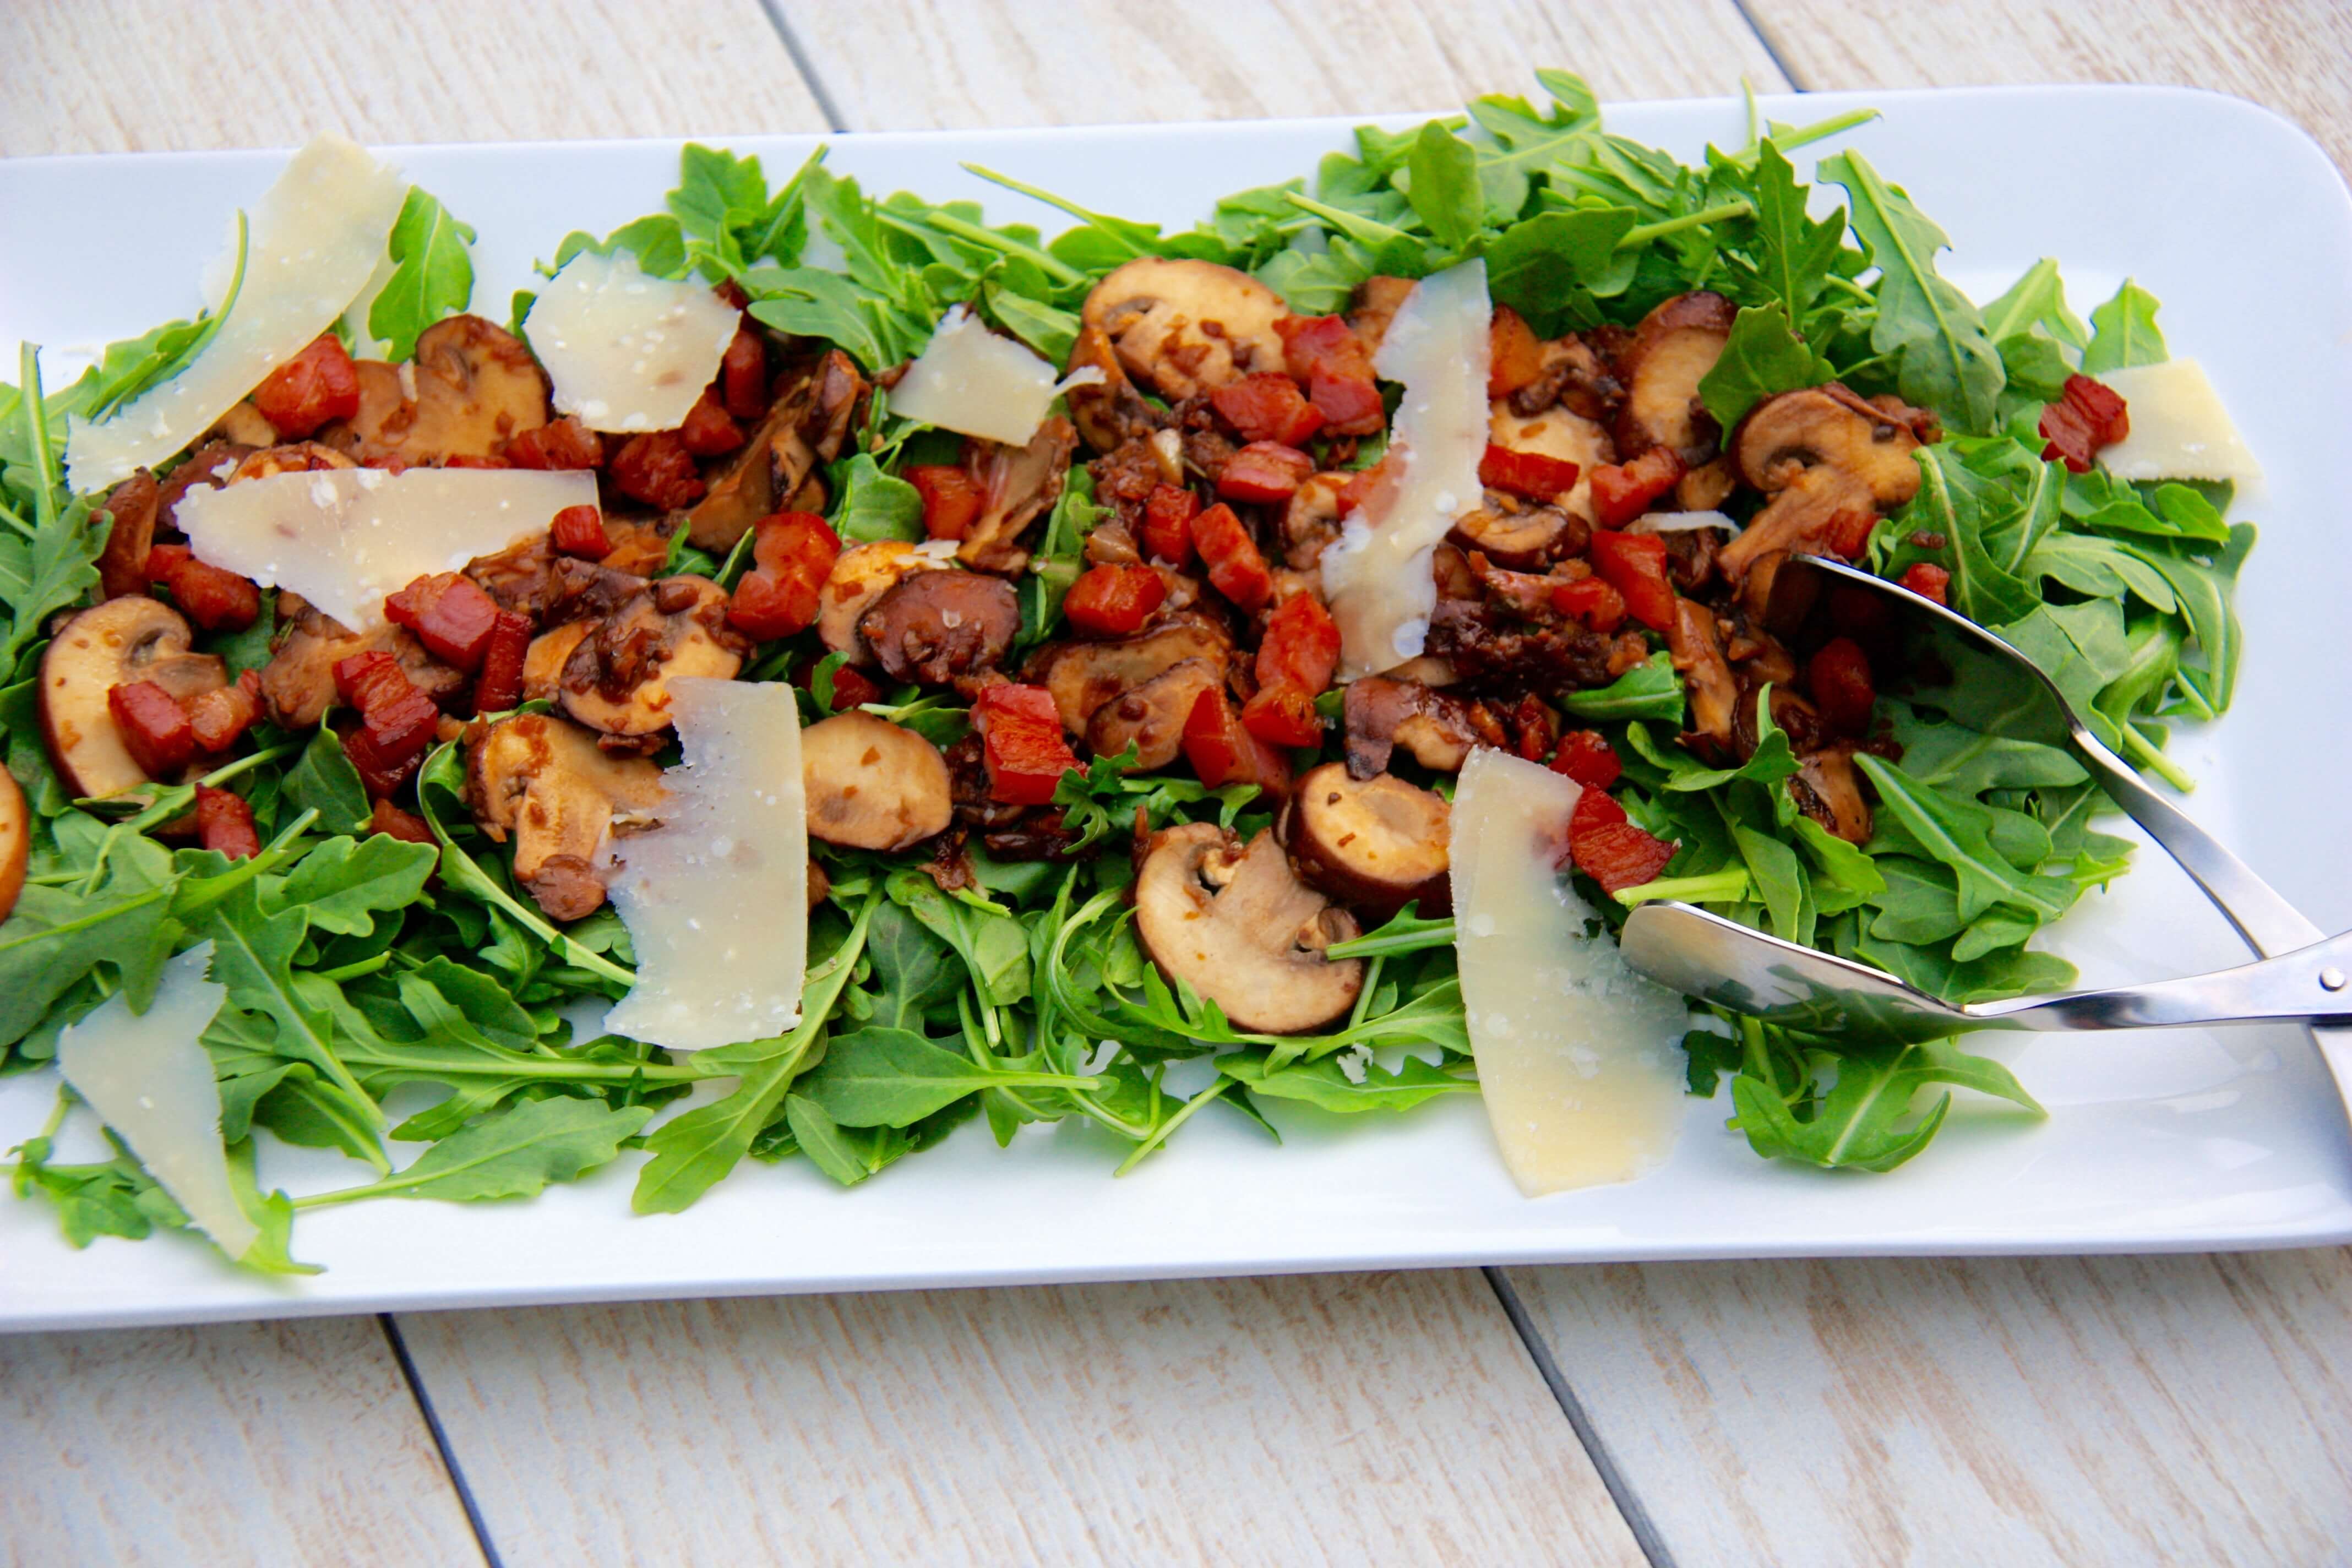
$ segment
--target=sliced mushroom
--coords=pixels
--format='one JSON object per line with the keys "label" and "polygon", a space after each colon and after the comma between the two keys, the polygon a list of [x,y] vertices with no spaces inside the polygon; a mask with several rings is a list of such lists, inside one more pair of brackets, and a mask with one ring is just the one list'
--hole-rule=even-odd
{"label": "sliced mushroom", "polygon": [[[688,513],[688,542],[708,552],[728,551],[758,519],[792,507],[803,489],[816,482],[817,469],[839,456],[868,384],[854,361],[837,349],[827,353],[789,390],[782,395],[747,441],[709,480],[707,495]],[[823,510],[821,495],[816,504],[801,510]]]}
{"label": "sliced mushroom", "polygon": [[514,841],[513,875],[551,919],[565,921],[582,919],[604,902],[608,841],[614,830],[646,825],[656,817],[665,796],[658,766],[649,759],[609,757],[588,730],[552,715],[525,714],[504,720],[467,740],[467,799],[478,823],[496,841]]}
{"label": "sliced mushroom", "polygon": [[974,443],[988,448],[988,457],[975,465],[968,458],[967,467],[975,467],[984,499],[982,508],[957,551],[958,559],[976,570],[1013,574],[1027,564],[1029,552],[1018,546],[1019,536],[1061,495],[1076,440],[1075,426],[1067,420],[1057,416],[1045,420],[1025,447],[1015,449],[991,443]]}
{"label": "sliced mushroom", "polygon": [[1920,444],[1911,424],[1833,384],[1781,394],[1759,403],[1738,426],[1731,453],[1743,479],[1773,499],[1723,551],[1718,563],[1726,577],[1738,584],[1758,559],[1769,552],[1816,550],[1843,523],[1858,520],[1864,510],[1878,515],[1909,501],[1922,480],[1914,455]]}
{"label": "sliced mushroom", "polygon": [[162,480],[158,500],[158,525],[177,528],[176,507],[184,494],[195,488],[217,489],[223,487],[238,464],[256,448],[250,445],[214,440],[200,447]]}
{"label": "sliced mushroom", "polygon": [[1172,403],[1231,384],[1255,370],[1281,369],[1285,352],[1273,323],[1289,312],[1280,295],[1235,268],[1202,260],[1144,257],[1118,267],[1093,288],[1081,310],[1082,326],[1104,331],[1122,366]]}
{"label": "sliced mushroom", "polygon": [[822,866],[813,857],[808,859],[806,877],[806,909],[811,913],[829,896],[831,886],[829,878]]}
{"label": "sliced mushroom", "polygon": [[591,619],[562,624],[533,638],[527,648],[523,669],[523,696],[526,700],[556,699],[565,667],[581,643],[596,629],[596,623]]}
{"label": "sliced mushroom", "polygon": [[803,731],[801,739],[810,835],[834,845],[887,852],[901,851],[948,828],[953,815],[951,780],[945,759],[931,742],[919,734],[868,713],[853,710],[832,716]]}
{"label": "sliced mushroom", "polygon": [[1729,668],[1712,610],[1688,598],[1676,598],[1676,616],[1667,634],[1674,668],[1682,675],[1691,700],[1691,729],[1684,740],[1702,742],[1720,759],[1732,746],[1739,690]]}
{"label": "sliced mushroom", "polygon": [[1657,305],[1643,319],[1621,361],[1630,389],[1614,425],[1618,447],[1628,458],[1661,444],[1675,449],[1687,466],[1696,467],[1715,457],[1722,433],[1699,399],[1699,381],[1713,368],[1728,339],[1738,310],[1723,295],[1703,289],[1673,297]]}
{"label": "sliced mushroom", "polygon": [[1518,571],[1538,571],[1551,562],[1580,552],[1591,537],[1585,521],[1556,508],[1533,506],[1496,492],[1487,492],[1484,506],[1457,519],[1449,537],[1461,549],[1481,552],[1495,565]]}
{"label": "sliced mushroom", "polygon": [[647,584],[605,617],[574,647],[559,681],[558,700],[571,717],[610,737],[636,738],[656,736],[671,726],[669,682],[683,676],[732,679],[740,669],[747,643],[724,625],[728,595],[708,579],[682,575]]}
{"label": "sliced mushroom", "polygon": [[1052,643],[1038,649],[1028,660],[1024,679],[1045,686],[1053,697],[1064,728],[1074,734],[1085,734],[1093,713],[1121,693],[1136,689],[1181,662],[1202,658],[1223,669],[1232,656],[1232,639],[1223,627],[1201,614],[1171,616],[1142,634],[1116,641]]}
{"label": "sliced mushroom", "polygon": [[235,405],[215,422],[204,438],[208,441],[218,440],[257,447],[275,445],[279,440],[277,430],[249,398]]}
{"label": "sliced mushroom", "polygon": [[1538,415],[1559,404],[1580,416],[1606,425],[1613,423],[1624,401],[1625,391],[1613,368],[1582,337],[1571,334],[1541,344],[1540,368],[1536,380],[1508,395],[1513,409],[1523,415]]}
{"label": "sliced mushroom", "polygon": [[1347,321],[1369,356],[1377,353],[1391,321],[1416,286],[1413,279],[1377,274],[1365,279],[1355,290]]}
{"label": "sliced mushroom", "polygon": [[1684,511],[1708,511],[1719,510],[1737,487],[1738,479],[1736,469],[1727,455],[1720,455],[1701,465],[1688,469],[1675,484],[1675,504]]}
{"label": "sliced mushroom", "polygon": [[1171,984],[1181,981],[1221,1008],[1232,1026],[1246,1032],[1282,1035],[1313,1030],[1347,1013],[1364,984],[1361,960],[1328,961],[1326,948],[1359,933],[1355,920],[1297,879],[1272,830],[1262,831],[1244,850],[1237,837],[1210,822],[1180,826],[1153,835],[1143,854],[1135,887],[1136,932],[1143,949]]}
{"label": "sliced mushroom", "polygon": [[1468,704],[1460,699],[1413,681],[1371,676],[1349,684],[1342,702],[1348,771],[1358,779],[1371,779],[1387,770],[1393,749],[1401,746],[1423,766],[1440,772],[1457,772],[1480,739]]}
{"label": "sliced mushroom", "polygon": [[108,694],[118,685],[152,680],[175,699],[187,699],[228,684],[226,666],[218,657],[191,652],[191,628],[176,610],[151,597],[115,598],[78,613],[58,630],[44,653],[39,670],[39,711],[45,745],[62,783],[74,796],[141,798],[124,794],[153,781],[132,758],[110,711]]}
{"label": "sliced mushroom", "polygon": [[111,518],[107,542],[98,562],[101,593],[108,598],[146,594],[150,586],[146,567],[158,518],[161,487],[152,473],[142,468],[113,488],[100,506]]}
{"label": "sliced mushroom", "polygon": [[341,659],[372,650],[392,652],[413,684],[437,701],[453,696],[467,684],[464,673],[433,658],[409,630],[386,624],[360,635],[287,591],[281,591],[277,604],[280,629],[273,655],[259,675],[265,710],[272,722],[289,731],[315,727],[336,698],[332,667]]}
{"label": "sliced mushroom", "polygon": [[1324,550],[1340,536],[1344,507],[1341,496],[1354,475],[1339,472],[1322,472],[1310,476],[1294,494],[1285,509],[1281,528],[1286,563],[1294,570],[1315,571]]}
{"label": "sliced mushroom", "polygon": [[912,574],[947,569],[947,563],[904,541],[891,540],[857,543],[842,552],[820,593],[819,637],[828,650],[846,654],[853,664],[871,665],[876,658],[858,628],[865,613],[883,595]]}
{"label": "sliced mushroom", "polygon": [[1087,325],[1076,337],[1067,368],[1071,374],[1090,367],[1102,373],[1100,383],[1072,385],[1065,395],[1076,430],[1091,449],[1100,453],[1112,452],[1130,439],[1147,439],[1157,432],[1164,417],[1135,390],[1104,330]]}
{"label": "sliced mushroom", "polygon": [[31,837],[29,813],[22,791],[7,770],[0,767],[0,921],[5,921],[12,911],[23,887],[28,865]]}
{"label": "sliced mushroom", "polygon": [[949,571],[911,574],[878,597],[858,622],[861,636],[883,668],[893,679],[943,686],[961,676],[993,667],[1008,649],[1022,623],[1018,597],[1013,584],[1001,578],[973,572]]}
{"label": "sliced mushroom", "polygon": [[229,485],[283,474],[348,469],[357,466],[351,458],[319,441],[305,441],[265,447],[251,452],[240,458],[226,479]]}
{"label": "sliced mushroom", "polygon": [[1538,455],[1577,463],[1580,472],[1575,486],[1554,500],[1555,507],[1590,524],[1595,517],[1591,500],[1591,474],[1595,468],[1617,462],[1617,448],[1604,427],[1562,405],[1532,416],[1517,414],[1507,400],[1497,400],[1490,405],[1489,441],[1509,450]]}
{"label": "sliced mushroom", "polygon": [[362,401],[356,416],[323,427],[318,438],[361,461],[396,459],[412,466],[436,465],[456,457],[499,458],[510,437],[549,423],[549,380],[521,341],[481,317],[467,314],[444,319],[418,335],[412,361],[396,367],[380,361],[355,361]]}
{"label": "sliced mushroom", "polygon": [[1789,781],[1790,792],[1800,809],[1833,835],[1857,846],[1866,844],[1873,835],[1873,815],[1862,794],[1860,777],[1853,763],[1853,747],[1842,744],[1816,751],[1802,758],[1798,774]]}
{"label": "sliced mushroom", "polygon": [[1342,763],[1328,762],[1300,777],[1282,824],[1297,873],[1306,882],[1372,921],[1386,920],[1407,902],[1418,902],[1418,914],[1429,918],[1452,912],[1449,868],[1450,805],[1444,797],[1385,773],[1358,781]]}
{"label": "sliced mushroom", "polygon": [[1139,685],[1101,704],[1092,714],[1086,727],[1087,743],[1097,756],[1118,757],[1131,744],[1137,748],[1137,770],[1154,771],[1173,762],[1181,751],[1184,726],[1201,693],[1221,688],[1224,678],[1222,664],[1205,658],[1182,660]]}

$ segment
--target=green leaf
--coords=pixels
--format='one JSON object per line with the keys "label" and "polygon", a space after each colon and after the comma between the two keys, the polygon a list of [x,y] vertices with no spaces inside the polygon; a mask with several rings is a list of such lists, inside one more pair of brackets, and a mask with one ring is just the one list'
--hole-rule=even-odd
{"label": "green leaf", "polygon": [[1913,1158],[1934,1136],[1950,1107],[1948,1092],[1913,1124],[1902,1125],[1919,1089],[1937,1084],[1958,1085],[2011,1101],[2039,1115],[2042,1110],[2002,1064],[1963,1053],[1951,1041],[1935,1041],[1840,1057],[1837,1081],[1811,1121],[1800,1121],[1773,1087],[1746,1070],[1734,1080],[1735,1126],[1744,1131],[1758,1154],[1827,1167],[1887,1172]]}
{"label": "green leaf", "polygon": [[850,1130],[842,1128],[813,1100],[798,1094],[788,1096],[784,1102],[785,1117],[798,1147],[824,1173],[844,1186],[856,1184],[877,1173],[904,1150],[904,1134],[889,1128]]}
{"label": "green leaf", "polygon": [[388,253],[394,266],[392,276],[376,296],[368,312],[368,332],[388,344],[387,357],[396,363],[412,357],[417,336],[445,317],[463,312],[469,303],[474,277],[469,249],[476,230],[452,217],[436,199],[419,187],[412,185],[389,237]]}
{"label": "green leaf", "polygon": [[1680,726],[1685,711],[1685,690],[1667,652],[1661,651],[1603,688],[1561,693],[1556,700],[1571,716],[1593,721],[1654,720]]}
{"label": "green leaf", "polygon": [[2037,331],[2018,333],[1996,340],[2009,393],[2041,403],[2055,402],[2063,396],[2065,383],[2074,373],[2055,341]]}
{"label": "green leaf", "polygon": [[1219,1069],[1259,1095],[1307,1102],[1327,1110],[1348,1114],[1379,1110],[1407,1110],[1442,1095],[1477,1092],[1475,1079],[1459,1076],[1409,1054],[1392,1073],[1367,1057],[1359,1063],[1359,1076],[1351,1078],[1337,1056],[1268,1071],[1265,1055],[1237,1052],[1216,1059]]}
{"label": "green leaf", "polygon": [[1078,1077],[986,1067],[907,1029],[869,1026],[831,1041],[824,1061],[803,1080],[803,1091],[837,1123],[845,1127],[907,1126],[988,1087],[1087,1089],[1090,1080]]}
{"label": "green leaf", "polygon": [[535,1196],[551,1183],[569,1181],[611,1162],[654,1113],[645,1105],[614,1107],[600,1100],[557,1096],[519,1101],[442,1139],[396,1174],[367,1185],[302,1199],[301,1207],[387,1194],[461,1202]]}
{"label": "green leaf", "polygon": [[1440,245],[1457,254],[1465,250],[1483,226],[1486,204],[1478,175],[1476,154],[1469,143],[1451,134],[1441,123],[1433,121],[1423,125],[1407,157],[1408,200]]}
{"label": "green leaf", "polygon": [[264,916],[254,886],[248,882],[212,906],[198,921],[196,931],[215,942],[210,977],[226,987],[230,1003],[269,1017],[277,1026],[276,1050],[282,1056],[308,1063],[374,1113],[371,1119],[380,1127],[383,1116],[331,1048],[331,1024],[308,1002],[297,984],[292,965],[308,931],[307,915],[299,908]]}
{"label": "green leaf", "polygon": [[1936,254],[1949,243],[1943,231],[1919,213],[1901,189],[1885,184],[1860,154],[1848,151],[1821,161],[1822,175],[1845,187],[1851,199],[1853,226],[1879,270],[1878,308],[1870,340],[1874,351],[1898,358],[1898,387],[1903,397],[1936,411],[1951,427],[1979,434],[1993,429],[2003,377],[2001,361],[1973,303],[1937,271]]}
{"label": "green leaf", "polygon": [[51,1005],[100,963],[145,963],[151,974],[164,954],[157,952],[170,908],[173,885],[128,881],[116,877],[89,896],[33,883],[25,887],[10,917],[0,924],[0,1042],[14,1043],[42,1021]]}
{"label": "green leaf", "polygon": [[1784,392],[1820,384],[1835,378],[1834,369],[1790,330],[1789,314],[1780,303],[1759,308],[1741,307],[1719,358],[1699,382],[1700,399],[1724,432],[1732,431],[1750,408],[1767,397]]}
{"label": "green leaf", "polygon": [[925,537],[921,495],[911,483],[885,473],[871,455],[860,452],[849,459],[833,526],[844,539],[856,541],[904,540],[919,541]]}
{"label": "green leaf", "polygon": [[415,901],[438,861],[438,849],[376,834],[362,841],[338,837],[317,845],[299,862],[279,890],[278,903],[305,908],[312,929],[364,937],[373,932],[375,913],[402,911]]}
{"label": "green leaf", "polygon": [[323,826],[342,834],[361,830],[372,818],[372,807],[355,767],[349,761],[333,729],[322,722],[310,737],[301,755],[285,775],[283,796],[295,809],[316,809]]}
{"label": "green leaf", "polygon": [[2068,310],[2064,288],[2056,261],[2043,258],[2028,269],[2011,289],[1982,309],[1987,333],[1998,342],[2040,329],[2054,341],[2080,353],[2089,341],[2089,330]]}
{"label": "green leaf", "polygon": [[[1757,229],[1754,246],[1758,271],[1766,292],[1780,306],[1784,331],[1804,321],[1822,293],[1842,247],[1846,224],[1843,208],[1826,219],[1813,220],[1807,216],[1808,190],[1796,181],[1791,164],[1772,142],[1759,143],[1750,182]],[[1730,431],[1733,422],[1725,419],[1723,428]]]}
{"label": "green leaf", "polygon": [[[583,250],[602,257],[623,251],[633,257],[641,271],[652,277],[672,279],[681,279],[689,268],[684,235],[679,220],[668,215],[651,215],[625,225],[601,241],[583,232],[572,231],[560,243],[551,267],[545,269],[551,275]],[[526,312],[518,309],[518,320]]]}
{"label": "green leaf", "polygon": [[2055,918],[2065,907],[2044,884],[2048,879],[2023,876],[1992,842],[1998,818],[1990,808],[1922,784],[1878,757],[1858,752],[1854,761],[1877,791],[1885,810],[1929,858],[1941,863],[1956,873],[1959,914],[1969,921],[1997,904],[2008,904],[2047,919]]}
{"label": "green leaf", "polygon": [[2095,376],[2115,369],[2165,362],[2168,357],[2164,339],[2156,321],[2160,302],[2127,278],[2116,295],[2091,311],[2093,335],[2082,356],[2083,374]]}
{"label": "green leaf", "polygon": [[1628,207],[1541,212],[1509,226],[1490,241],[1486,249],[1490,296],[1496,303],[1511,306],[1540,331],[1564,326],[1566,315],[1591,310],[1590,290],[1607,272],[1619,245],[1639,216]]}

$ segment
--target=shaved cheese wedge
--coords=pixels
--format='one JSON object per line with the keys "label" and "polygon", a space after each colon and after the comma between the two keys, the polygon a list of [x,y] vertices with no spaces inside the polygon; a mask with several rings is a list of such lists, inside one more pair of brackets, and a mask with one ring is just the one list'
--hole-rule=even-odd
{"label": "shaved cheese wedge", "polygon": [[1489,301],[1483,260],[1472,260],[1419,281],[1392,319],[1373,363],[1376,374],[1404,387],[1391,435],[1390,456],[1402,470],[1343,522],[1341,535],[1321,556],[1323,584],[1341,636],[1340,679],[1351,679],[1385,670],[1422,654],[1434,600],[1433,550],[1461,516],[1483,503],[1478,470],[1488,436]]}
{"label": "shaved cheese wedge", "polygon": [[2129,421],[2127,439],[2105,448],[2099,456],[2100,464],[2115,476],[2130,480],[2189,479],[2228,480],[2258,487],[2264,478],[2260,464],[2244,443],[2214,387],[2197,361],[2187,359],[2105,372],[2095,378],[2125,399]]}
{"label": "shaved cheese wedge", "polygon": [[[67,459],[68,485],[79,493],[110,485],[185,448],[273,371],[330,329],[365,286],[381,260],[409,187],[404,178],[341,135],[321,134],[298,152],[255,207],[248,221],[244,278],[233,304],[211,341],[171,380],[150,389],[96,425],[77,417],[69,421]],[[205,305],[218,310],[236,263],[233,246],[210,266],[204,279]]]}
{"label": "shaved cheese wedge", "polygon": [[143,1014],[133,1014],[121,992],[61,1032],[57,1044],[58,1067],[71,1088],[128,1146],[152,1177],[230,1258],[241,1258],[259,1237],[259,1228],[240,1205],[232,1185],[220,1129],[221,1105],[211,1058],[199,1041],[226,997],[226,988],[205,978],[213,946],[208,941],[167,963],[152,1002]]}
{"label": "shaved cheese wedge", "polygon": [[1016,342],[992,332],[961,304],[947,311],[926,347],[888,394],[890,413],[933,426],[1016,447],[1027,445],[1045,418],[1053,399],[1073,385],[1099,384],[1104,378],[1100,368],[1087,365],[1057,382],[1050,363]]}
{"label": "shaved cheese wedge", "polygon": [[631,934],[637,960],[638,983],[606,1016],[605,1029],[673,1050],[698,1049],[781,1035],[798,1022],[806,958],[808,847],[798,712],[793,689],[786,685],[682,677],[670,682],[673,715],[685,752],[683,764],[665,771],[661,826],[618,841],[611,898]]}
{"label": "shaved cheese wedge", "polygon": [[1663,1163],[1682,1121],[1683,1072],[1680,1040],[1689,1023],[1684,999],[1632,971],[1575,888],[1553,870],[1581,788],[1571,780],[1496,749],[1473,750],[1460,774],[1451,817],[1450,860],[1456,913],[1456,943],[1466,1021],[1484,1100],[1506,1166],[1527,1196],[1633,1179]]}
{"label": "shaved cheese wedge", "polygon": [[583,250],[563,266],[541,291],[522,324],[525,337],[551,380],[555,408],[602,432],[646,432],[677,429],[715,375],[740,322],[740,313],[699,281],[650,278],[625,250],[603,257]]}
{"label": "shaved cheese wedge", "polygon": [[453,571],[549,527],[555,514],[569,506],[597,504],[597,486],[592,471],[418,468],[394,475],[376,468],[284,473],[211,489],[197,486],[184,496],[176,513],[197,559],[270,586],[288,587],[352,630],[363,631],[383,621],[383,598],[424,574]]}

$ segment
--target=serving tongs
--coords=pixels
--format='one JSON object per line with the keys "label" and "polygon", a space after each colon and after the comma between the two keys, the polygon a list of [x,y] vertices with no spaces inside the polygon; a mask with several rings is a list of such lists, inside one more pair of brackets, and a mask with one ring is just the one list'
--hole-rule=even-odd
{"label": "serving tongs", "polygon": [[2228,849],[2147,784],[2094,733],[2040,668],[2011,644],[1931,599],[1840,562],[1804,555],[1784,562],[1770,588],[1775,612],[1840,586],[1874,595],[1951,679],[1934,697],[1957,718],[1983,732],[2063,747],[2081,763],[2109,798],[2172,855],[2261,960],[2198,976],[2134,986],[1951,1005],[1883,971],[1776,938],[1683,902],[1646,902],[1629,914],[1620,942],[1627,962],[1659,983],[1728,1010],[1824,1036],[1866,1031],[1908,1039],[1934,1038],[1969,1029],[2105,1029],[2263,1021],[2305,1022],[2352,1106],[2352,932],[2329,938]]}

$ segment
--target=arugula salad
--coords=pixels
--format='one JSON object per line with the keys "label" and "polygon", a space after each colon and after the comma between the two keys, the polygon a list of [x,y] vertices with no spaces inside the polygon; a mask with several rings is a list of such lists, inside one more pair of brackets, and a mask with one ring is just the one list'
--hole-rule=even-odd
{"label": "arugula salad", "polygon": [[[117,344],[60,387],[30,345],[0,400],[1,1072],[57,1076],[56,1114],[11,1152],[16,1191],[50,1204],[71,1241],[192,1226],[249,1267],[292,1271],[295,1213],[363,1198],[526,1196],[642,1149],[635,1210],[680,1211],[750,1157],[856,1184],[979,1121],[1003,1145],[1031,1123],[1082,1121],[1123,1173],[1205,1111],[1279,1131],[1287,1101],[1352,1115],[1480,1092],[1477,1031],[1464,1001],[1448,818],[1481,752],[1567,781],[1556,875],[1600,943],[1635,903],[1672,897],[1876,966],[1955,1003],[2063,987],[2074,971],[2033,939],[2126,866],[2128,844],[2092,826],[2106,802],[2063,752],[1976,730],[1923,695],[1869,602],[1776,603],[1779,563],[1808,552],[1859,562],[1995,629],[2032,656],[2115,748],[2181,788],[2166,727],[2227,708],[2240,637],[2229,599],[2254,530],[2229,518],[2229,475],[2139,450],[2173,382],[2153,298],[2131,283],[2078,320],[2051,260],[1980,306],[1936,270],[1945,234],[1860,153],[1812,153],[1872,116],[1764,124],[1693,166],[1610,132],[1580,79],[1540,71],[1544,102],[1496,95],[1406,132],[1370,127],[1297,180],[1234,194],[1189,230],[1125,220],[975,168],[1072,220],[1055,235],[837,174],[820,150],[777,184],[757,159],[690,144],[662,209],[607,235],[564,235],[510,304],[475,298],[469,222],[352,147],[305,149],[207,279],[205,311]],[[1819,1039],[1701,1014],[1667,1071],[1768,1159],[1884,1172],[1922,1151],[1962,1086],[2039,1109],[2007,1069],[1953,1045]],[[256,1173],[256,1132],[352,1159],[349,1184],[289,1198]],[[65,1118],[96,1112],[112,1157],[62,1158]],[[197,1131],[157,1129],[156,1096],[185,1079]]]}

